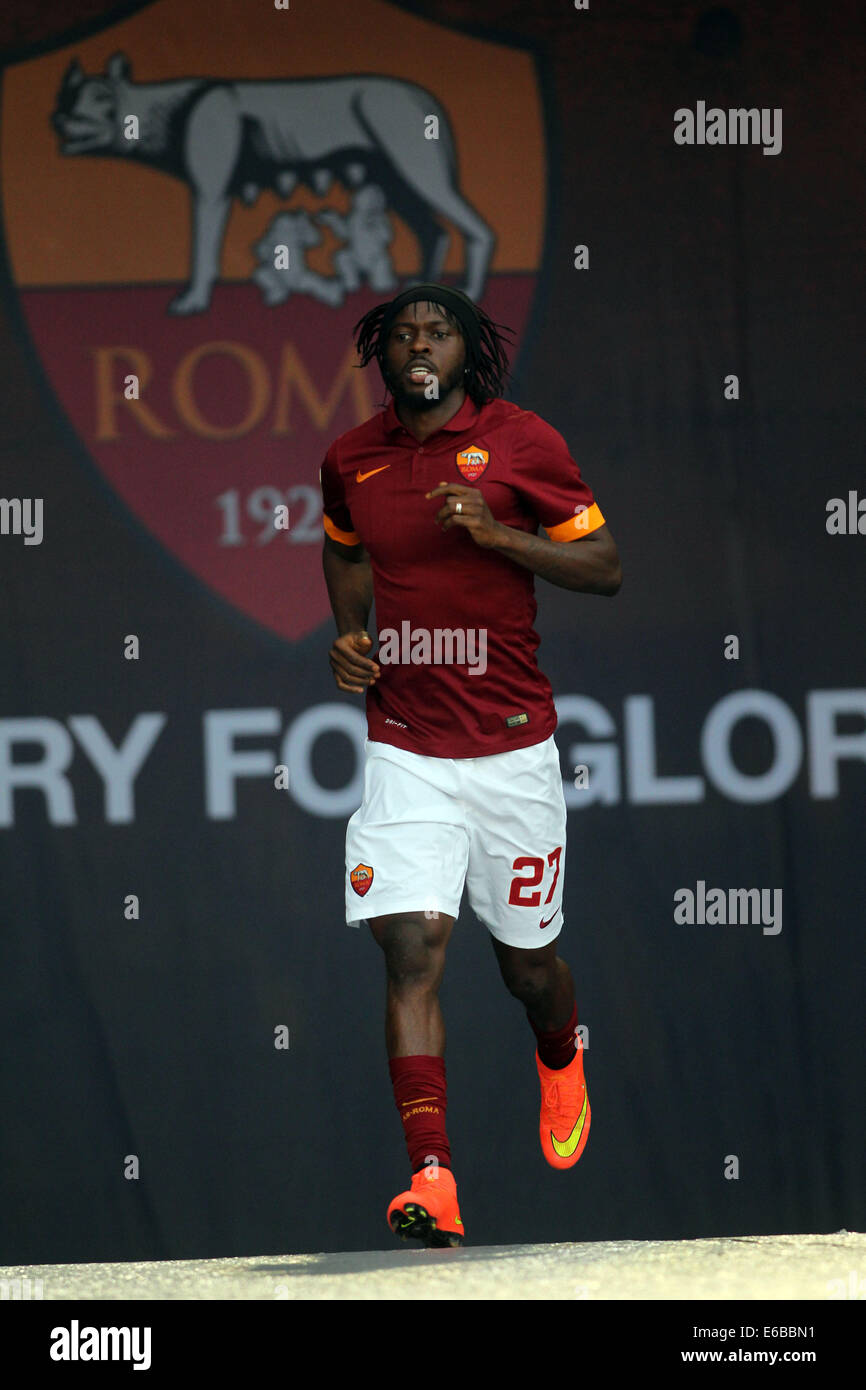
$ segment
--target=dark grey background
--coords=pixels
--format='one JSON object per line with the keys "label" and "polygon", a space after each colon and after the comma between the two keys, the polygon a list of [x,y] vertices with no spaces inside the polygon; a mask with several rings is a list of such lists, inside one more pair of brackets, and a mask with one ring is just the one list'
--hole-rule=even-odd
{"label": "dark grey background", "polygon": [[[105,825],[100,783],[76,753],[76,825],[52,828],[36,792],[16,795],[14,827],[0,831],[0,970],[4,1015],[0,1095],[0,1262],[156,1259],[391,1247],[384,1209],[409,1176],[386,1066],[382,958],[370,935],[344,926],[342,886],[344,822],[310,816],[260,783],[240,783],[236,819],[216,824],[204,816],[201,715],[206,709],[279,706],[285,722],[337,694],[327,664],[330,624],[296,645],[280,644],[211,598],[155,547],[86,471],[48,410],[11,319],[3,319],[2,496],[41,495],[55,524],[41,548],[3,537],[1,719],[95,713],[116,740],[139,711],[164,710],[170,719],[137,784],[134,824]],[[622,745],[622,700],[637,693],[655,698],[660,772],[700,774],[699,732],[707,712],[727,692],[756,686],[785,700],[803,729],[806,691],[866,685],[863,626],[866,537],[828,537],[823,523],[827,498],[863,488],[862,307],[863,162],[854,145],[866,43],[857,5],[753,2],[720,7],[681,3],[610,7],[417,5],[415,13],[539,45],[550,119],[552,223],[534,325],[510,396],[561,429],[600,501],[622,554],[626,580],[616,600],[570,594],[538,581],[540,660],[557,693],[586,693],[611,710]],[[575,976],[579,1017],[591,1030],[586,1072],[593,1111],[591,1141],[575,1170],[554,1173],[540,1155],[534,1041],[520,1006],[504,992],[485,932],[465,908],[452,938],[442,999],[447,1025],[448,1125],[468,1242],[479,1244],[864,1229],[863,978],[865,765],[845,763],[838,798],[814,801],[804,772],[778,801],[750,807],[709,791],[698,806],[599,805],[570,815],[562,952]],[[673,110],[696,103],[783,107],[783,151],[679,147],[672,140]],[[783,887],[784,931],[771,938],[755,927],[676,927],[672,893],[703,878],[710,885]],[[9,5],[4,58],[99,13],[99,7]],[[771,751],[761,726],[743,725],[734,748],[743,772],[761,772]],[[322,780],[345,782],[347,744],[325,739],[317,750]],[[134,629],[152,658],[117,669],[116,642]],[[143,921],[124,923],[122,899],[140,893]],[[574,243],[590,245],[590,272],[571,270]],[[724,634],[740,634],[740,662],[721,659]],[[741,402],[721,399],[726,373],[740,374]],[[123,1180],[124,1154],[140,1155],[141,1180]],[[290,1052],[273,1051],[273,1027],[291,1027]],[[727,1154],[740,1158],[739,1180],[722,1177]],[[563,726],[562,751],[583,732]]]}

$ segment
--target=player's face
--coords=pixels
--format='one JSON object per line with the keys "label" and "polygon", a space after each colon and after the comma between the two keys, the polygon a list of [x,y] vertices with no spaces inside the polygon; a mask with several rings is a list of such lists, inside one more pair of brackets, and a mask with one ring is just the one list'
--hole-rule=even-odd
{"label": "player's face", "polygon": [[[416,300],[406,306],[392,325],[385,349],[386,381],[396,402],[405,404],[414,410],[432,409],[442,402],[449,393],[464,384],[465,346],[460,330],[443,317],[436,306]],[[438,380],[438,398],[429,389],[431,375]]]}

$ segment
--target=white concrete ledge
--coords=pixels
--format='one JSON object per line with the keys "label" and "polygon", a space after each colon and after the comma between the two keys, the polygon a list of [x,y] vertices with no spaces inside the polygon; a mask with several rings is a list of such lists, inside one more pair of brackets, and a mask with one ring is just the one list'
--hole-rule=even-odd
{"label": "white concrete ledge", "polygon": [[0,1297],[54,1300],[340,1300],[702,1300],[753,1299],[866,1300],[866,1234],[841,1231],[836,1233],[707,1239],[691,1241],[631,1241],[507,1246],[436,1250],[401,1248],[379,1251],[126,1263],[45,1265],[0,1268]]}

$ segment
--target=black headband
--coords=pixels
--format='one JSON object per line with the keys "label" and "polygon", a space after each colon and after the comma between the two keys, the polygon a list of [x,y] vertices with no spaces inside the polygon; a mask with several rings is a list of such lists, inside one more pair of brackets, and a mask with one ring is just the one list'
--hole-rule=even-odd
{"label": "black headband", "polygon": [[481,348],[481,337],[477,310],[472,300],[460,292],[436,283],[427,283],[412,287],[395,297],[390,303],[382,321],[379,339],[384,349],[392,324],[400,309],[413,302],[424,301],[440,305],[453,313],[460,323],[467,346],[467,362],[477,363]]}

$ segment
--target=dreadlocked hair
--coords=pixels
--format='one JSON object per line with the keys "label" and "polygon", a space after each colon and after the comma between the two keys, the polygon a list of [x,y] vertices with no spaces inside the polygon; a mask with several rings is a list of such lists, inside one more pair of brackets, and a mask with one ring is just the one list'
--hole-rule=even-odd
{"label": "dreadlocked hair", "polygon": [[[478,305],[472,305],[478,320],[480,339],[480,350],[477,354],[463,332],[462,326],[454,313],[444,306],[431,301],[449,322],[460,331],[466,346],[465,368],[469,368],[465,383],[466,392],[478,406],[503,394],[509,363],[501,333],[506,333],[514,337],[513,330],[505,325],[495,323]],[[364,368],[375,355],[384,382],[387,382],[385,356],[385,345],[381,341],[381,329],[391,302],[385,302],[374,307],[354,325],[353,334],[360,360],[359,367]]]}

